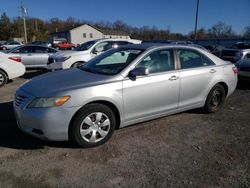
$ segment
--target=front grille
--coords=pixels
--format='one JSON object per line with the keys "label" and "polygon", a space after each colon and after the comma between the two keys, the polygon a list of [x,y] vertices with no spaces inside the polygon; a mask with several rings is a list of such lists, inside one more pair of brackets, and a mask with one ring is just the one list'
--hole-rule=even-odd
{"label": "front grille", "polygon": [[48,59],[48,64],[47,62],[48,65],[54,62],[54,58],[50,57]]}
{"label": "front grille", "polygon": [[24,105],[27,101],[28,100],[28,96],[22,95],[20,95],[16,94],[15,99],[15,105],[18,106]]}

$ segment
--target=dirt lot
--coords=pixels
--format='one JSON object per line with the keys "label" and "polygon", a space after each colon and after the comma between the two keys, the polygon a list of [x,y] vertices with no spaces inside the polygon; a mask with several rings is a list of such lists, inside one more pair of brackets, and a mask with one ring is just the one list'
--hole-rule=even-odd
{"label": "dirt lot", "polygon": [[37,72],[31,72],[22,78],[18,78],[0,90],[0,187],[108,187],[241,187],[246,188],[250,186],[250,82],[240,82],[234,94],[228,98],[224,107],[219,113],[210,115],[204,114],[197,110],[183,113],[128,127],[116,131],[110,141],[104,145],[91,149],[80,149],[67,142],[47,142],[36,139],[21,133],[17,127],[13,114],[12,103],[14,93],[21,83],[37,74]]}

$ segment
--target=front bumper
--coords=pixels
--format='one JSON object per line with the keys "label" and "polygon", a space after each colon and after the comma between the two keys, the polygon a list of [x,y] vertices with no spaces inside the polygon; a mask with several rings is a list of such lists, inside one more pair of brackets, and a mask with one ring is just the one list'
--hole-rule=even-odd
{"label": "front bumper", "polygon": [[77,111],[79,107],[66,108],[62,106],[63,107],[41,108],[34,108],[28,109],[24,107],[28,104],[26,103],[33,99],[29,98],[31,100],[26,100],[24,103],[20,102],[16,99],[14,103],[14,111],[17,123],[19,128],[24,132],[38,138],[45,140],[61,141],[68,140],[68,131],[70,123],[73,116]]}

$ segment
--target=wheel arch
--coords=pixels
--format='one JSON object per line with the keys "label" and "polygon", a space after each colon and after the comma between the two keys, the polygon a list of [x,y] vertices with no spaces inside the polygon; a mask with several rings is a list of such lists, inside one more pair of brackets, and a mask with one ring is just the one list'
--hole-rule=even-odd
{"label": "wheel arch", "polygon": [[76,118],[80,111],[88,105],[93,104],[101,104],[105,105],[111,109],[114,113],[116,118],[115,117],[116,121],[116,128],[117,130],[120,126],[121,120],[121,116],[119,111],[116,105],[111,102],[103,100],[95,100],[97,101],[93,101],[86,104],[79,109],[77,111],[73,116],[70,121],[69,127],[68,129],[68,133],[69,135],[69,130],[71,126]]}
{"label": "wheel arch", "polygon": [[218,85],[222,85],[225,90],[226,97],[228,94],[228,85],[224,82],[220,81],[222,82],[219,82],[213,86]]}
{"label": "wheel arch", "polygon": [[85,61],[77,61],[73,63],[72,63],[70,67],[72,67],[77,63],[82,63],[83,64],[87,62]]}
{"label": "wheel arch", "polygon": [[0,67],[0,70],[4,72],[8,79],[9,79],[9,75],[8,74],[5,70]]}

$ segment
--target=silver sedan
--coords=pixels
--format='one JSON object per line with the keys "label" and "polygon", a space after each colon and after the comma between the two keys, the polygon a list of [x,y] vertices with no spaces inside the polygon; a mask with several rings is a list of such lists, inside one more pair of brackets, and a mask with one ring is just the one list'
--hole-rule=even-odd
{"label": "silver sedan", "polygon": [[26,68],[45,68],[47,65],[49,56],[59,51],[57,50],[46,46],[38,45],[21,45],[23,46],[19,46],[8,51],[5,53],[12,54],[18,54],[21,58],[22,63],[24,64]]}
{"label": "silver sedan", "polygon": [[229,62],[224,61],[204,50],[195,47],[180,45],[140,44],[142,45],[130,45],[110,50],[78,68],[53,72],[37,77],[20,87],[16,93],[14,104],[15,113],[19,128],[25,132],[41,139],[54,140],[71,140],[81,147],[93,147],[102,144],[108,140],[116,128],[122,127],[176,113],[196,108],[201,108],[208,113],[214,113],[221,109],[226,98],[235,90],[237,83],[237,70],[235,66]]}

